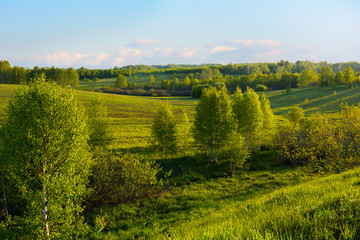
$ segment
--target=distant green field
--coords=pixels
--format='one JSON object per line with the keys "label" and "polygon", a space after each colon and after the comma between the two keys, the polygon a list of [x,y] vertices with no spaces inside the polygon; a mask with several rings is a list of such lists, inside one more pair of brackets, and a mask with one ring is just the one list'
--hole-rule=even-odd
{"label": "distant green field", "polygon": [[[82,80],[80,83],[79,90],[93,90],[101,88],[106,88],[111,86],[115,84],[116,78],[109,78],[105,79],[99,79],[99,82],[95,83],[91,82],[90,83],[86,83]],[[163,80],[168,80],[172,81],[175,76],[179,79],[180,82],[184,81],[182,80],[188,75],[186,74],[174,74],[154,73],[152,74],[155,78],[155,86],[160,87]],[[149,78],[151,74],[147,74],[143,72],[141,72],[137,74],[132,76],[127,76],[127,83],[136,82],[137,85],[142,84],[145,86],[148,82]]]}
{"label": "distant green field", "polygon": [[[172,97],[160,98],[100,93],[106,103],[116,141],[113,146],[115,148],[139,148],[147,146],[151,131],[152,118],[157,108],[162,101],[168,101],[173,105],[175,112],[184,111],[188,112],[191,117],[195,110],[195,106],[198,100],[188,97]],[[268,97],[271,103],[272,108],[275,114],[280,115],[285,115],[292,106],[297,105],[303,108],[307,116],[315,112],[332,113],[340,110],[340,104],[346,102],[350,105],[354,104],[356,105],[360,103],[360,88],[356,87],[350,90],[347,86],[339,86],[335,88],[324,88],[312,87],[292,89],[290,93],[286,94],[284,90],[270,91],[265,93]],[[4,110],[8,101],[16,89],[21,86],[15,85],[10,85],[0,84],[0,110]],[[79,100],[86,105],[90,98],[96,93],[89,91],[78,91]],[[98,84],[100,85],[107,80],[103,79]],[[3,112],[0,116],[3,119]]]}
{"label": "distant green field", "polygon": [[[133,148],[139,148],[147,146],[151,131],[152,118],[161,102],[168,101],[173,105],[175,112],[184,111],[188,112],[190,116],[193,115],[194,110],[197,100],[187,97],[180,97],[158,98],[148,97],[132,96],[112,94],[101,93],[102,98],[106,104],[115,140],[113,147],[122,149]],[[0,111],[1,109],[0,119],[4,119],[4,111],[9,100],[16,90],[22,86],[14,85],[0,84]],[[98,93],[87,91],[77,91],[80,102],[87,106],[89,101],[93,95]]]}
{"label": "distant green field", "polygon": [[106,88],[115,84],[116,78],[108,78],[106,79],[99,79],[99,82],[92,82],[86,83],[82,80],[81,79],[80,84],[78,88],[80,90],[93,90],[101,88]]}
{"label": "distant green field", "polygon": [[265,92],[270,101],[275,114],[282,115],[288,112],[289,109],[293,106],[298,106],[303,108],[306,115],[309,115],[316,112],[327,113],[333,113],[339,111],[341,103],[347,103],[350,105],[358,105],[360,102],[360,90],[358,85],[355,85],[354,88],[350,89],[346,86],[328,87],[329,88],[319,87],[315,87],[297,88],[291,89],[291,92],[287,94],[285,90],[281,90]]}

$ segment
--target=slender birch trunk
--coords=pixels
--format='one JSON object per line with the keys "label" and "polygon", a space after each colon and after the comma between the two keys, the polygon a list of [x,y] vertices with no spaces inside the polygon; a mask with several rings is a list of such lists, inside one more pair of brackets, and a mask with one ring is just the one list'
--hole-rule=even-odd
{"label": "slender birch trunk", "polygon": [[7,207],[7,203],[5,191],[3,177],[2,178],[2,185],[3,199],[3,203],[5,215],[6,220],[8,220],[9,216],[8,210]]}
{"label": "slender birch trunk", "polygon": [[50,230],[48,220],[48,214],[47,201],[46,184],[46,177],[47,171],[46,173],[47,167],[47,160],[46,156],[44,160],[43,173],[44,181],[42,187],[42,194],[43,202],[42,213],[45,226],[45,231],[44,233],[45,237],[49,237],[50,235]]}
{"label": "slender birch trunk", "polygon": [[45,235],[46,237],[50,236],[50,231],[48,221],[47,203],[46,192],[46,187],[44,183],[43,185],[42,193],[43,199],[43,207],[42,209],[43,219],[45,223]]}

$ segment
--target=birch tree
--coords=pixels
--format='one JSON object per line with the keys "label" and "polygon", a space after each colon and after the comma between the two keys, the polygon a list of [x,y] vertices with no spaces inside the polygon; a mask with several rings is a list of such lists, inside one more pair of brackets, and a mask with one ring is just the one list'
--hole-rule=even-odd
{"label": "birch tree", "polygon": [[274,129],[275,122],[275,118],[270,106],[270,101],[266,98],[265,94],[261,94],[259,98],[263,117],[262,126],[261,133],[262,131],[261,143],[264,144],[268,144],[272,142],[272,139],[274,135],[274,133],[275,127]]}
{"label": "birch tree", "polygon": [[168,152],[175,150],[177,138],[176,137],[176,126],[173,113],[169,104],[166,103],[161,105],[156,114],[153,121],[152,130],[152,136],[155,140],[155,144],[163,150],[164,150],[165,160]]}
{"label": "birch tree", "polygon": [[118,74],[115,84],[115,87],[118,88],[127,88],[128,84],[127,85],[127,80],[126,76],[122,75],[123,74]]}
{"label": "birch tree", "polygon": [[[87,143],[88,135],[86,125],[86,119],[83,108],[79,105],[72,90],[61,88],[54,83],[46,82],[43,75],[27,87],[18,91],[10,102],[7,111],[7,119],[2,128],[2,167],[7,169],[7,178],[11,179],[13,191],[18,193],[24,208],[24,210],[17,219],[17,223],[10,226],[10,232],[20,229],[23,236],[31,239],[48,238],[80,238],[85,226],[80,215],[82,211],[81,204],[84,196],[87,192],[86,186],[91,160],[88,150]],[[10,214],[17,209],[9,209]]]}
{"label": "birch tree", "polygon": [[177,129],[178,137],[178,142],[180,147],[184,152],[184,156],[188,155],[187,154],[187,151],[193,140],[192,138],[191,129],[191,124],[189,120],[188,116],[186,112],[183,112],[180,118],[180,122],[178,125],[178,131]]}
{"label": "birch tree", "polygon": [[261,141],[261,132],[263,125],[263,114],[259,97],[252,89],[248,89],[246,93],[242,94],[238,88],[234,95],[232,104],[233,108],[236,118],[239,132],[245,137],[245,142],[247,147],[251,150],[255,151],[259,148]]}
{"label": "birch tree", "polygon": [[107,110],[103,100],[98,93],[90,101],[90,106],[87,111],[88,119],[87,123],[89,130],[89,145],[93,148],[100,148],[105,150],[113,141],[113,137],[110,131],[110,125],[109,120],[107,117]]}
{"label": "birch tree", "polygon": [[229,137],[231,132],[234,131],[235,127],[234,116],[232,111],[230,99],[225,88],[218,90],[214,87],[210,86],[209,88],[204,89],[196,108],[194,127],[194,138],[196,143],[208,149],[208,155],[211,161],[217,161],[218,159],[219,151]]}

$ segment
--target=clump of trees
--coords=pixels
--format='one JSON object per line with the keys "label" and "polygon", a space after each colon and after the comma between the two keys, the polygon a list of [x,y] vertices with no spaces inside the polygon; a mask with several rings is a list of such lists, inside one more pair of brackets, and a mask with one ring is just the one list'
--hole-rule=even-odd
{"label": "clump of trees", "polygon": [[274,133],[273,127],[274,117],[268,99],[263,95],[259,97],[253,90],[249,89],[246,93],[242,94],[240,90],[237,91],[232,100],[230,100],[226,87],[220,84],[213,86],[209,86],[203,90],[199,101],[195,109],[194,122],[192,128],[187,116],[183,114],[178,122],[174,121],[174,116],[168,104],[162,105],[155,115],[152,127],[152,135],[157,146],[165,151],[165,155],[170,148],[174,151],[181,146],[186,156],[186,150],[189,146],[192,134],[195,145],[200,150],[204,150],[207,154],[211,162],[218,162],[219,157],[230,162],[230,171],[233,175],[236,169],[242,167],[250,152],[258,150],[261,145],[271,145]]}

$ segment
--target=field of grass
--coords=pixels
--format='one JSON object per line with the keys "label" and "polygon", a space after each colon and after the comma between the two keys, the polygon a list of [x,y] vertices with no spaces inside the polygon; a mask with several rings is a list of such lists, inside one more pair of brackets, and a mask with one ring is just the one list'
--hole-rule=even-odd
{"label": "field of grass", "polygon": [[[201,217],[178,224],[171,229],[166,235],[163,235],[159,238],[184,239],[359,239],[360,235],[360,206],[360,168],[342,174],[313,179],[294,186],[281,187],[273,191],[269,187],[266,194],[256,194],[247,199],[236,199],[227,203],[218,199],[219,207],[206,216]],[[287,171],[288,179],[296,178],[299,171]],[[277,175],[268,174],[270,180],[266,181],[270,186],[274,186],[273,179],[277,179]],[[235,198],[241,194],[230,195],[230,198]],[[223,198],[228,195],[222,194]],[[262,189],[267,189],[264,185]]]}
{"label": "field of grass", "polygon": [[[101,93],[102,98],[106,103],[115,139],[113,147],[122,149],[135,148],[142,148],[147,146],[150,135],[150,129],[152,122],[152,118],[157,108],[162,101],[168,101],[173,105],[175,112],[186,111],[190,117],[193,115],[195,106],[198,100],[187,97],[172,97],[160,98],[136,96],[131,96]],[[341,103],[347,102],[350,105],[354,104],[356,105],[360,103],[360,88],[356,86],[350,90],[347,86],[338,86],[335,88],[322,88],[316,87],[298,88],[292,89],[290,93],[286,93],[284,90],[280,90],[265,92],[271,103],[271,107],[276,115],[283,115],[287,113],[292,106],[301,106],[307,116],[315,112],[328,113],[339,112]],[[16,89],[21,86],[15,85],[2,85],[0,87],[0,119],[3,119],[3,111],[8,101]],[[78,91],[79,100],[86,105],[90,98],[96,93],[89,91]],[[98,85],[102,84],[107,79],[102,79]]]}
{"label": "field of grass", "polygon": [[[106,104],[114,134],[115,140],[113,147],[121,149],[135,148],[142,148],[147,146],[150,135],[150,129],[152,122],[152,118],[157,108],[162,101],[169,101],[173,106],[176,114],[182,111],[187,111],[190,117],[193,115],[195,106],[198,100],[187,97],[171,97],[161,98],[121,95],[101,93],[101,95]],[[340,105],[346,102],[350,105],[356,105],[360,103],[360,88],[356,86],[350,90],[347,86],[338,86],[335,88],[322,88],[316,87],[298,88],[292,89],[290,93],[287,93],[283,90],[265,92],[271,103],[271,106],[275,114],[280,116],[286,114],[292,106],[301,106],[307,116],[315,112],[328,113],[338,112],[341,108]],[[0,85],[0,119],[2,120],[4,115],[3,112],[8,101],[16,89],[20,87],[16,85]],[[90,98],[96,93],[89,91],[78,91],[79,100],[86,105]],[[105,79],[99,81],[105,81]]]}
{"label": "field of grass", "polygon": [[[317,172],[310,168],[289,166],[283,163],[276,152],[264,151],[252,156],[246,165],[245,169],[234,176],[228,176],[228,162],[211,163],[204,157],[193,151],[189,157],[184,157],[179,153],[166,160],[160,156],[156,156],[163,173],[173,170],[168,182],[173,186],[155,198],[88,211],[85,217],[93,229],[91,239],[358,239],[360,235],[360,208],[360,168],[338,174],[331,175]],[[152,118],[160,103],[167,100],[172,104],[175,112],[186,111],[192,117],[198,100],[186,97],[154,98],[100,93],[107,107],[115,140],[112,147],[122,151],[142,151],[148,147]],[[316,112],[330,113],[339,111],[341,102],[358,105],[360,101],[360,88],[349,89],[346,85],[335,88],[304,88],[292,89],[290,93],[279,91],[266,92],[275,113],[280,117],[295,105],[303,107],[306,115]],[[9,85],[0,85],[0,99],[1,119],[7,102],[19,86]],[[80,102],[87,106],[90,99],[96,93],[88,91],[77,91]]]}
{"label": "field of grass", "polygon": [[328,87],[327,88],[321,87],[313,87],[297,88],[291,89],[291,92],[286,94],[285,90],[281,90],[265,92],[270,101],[275,114],[282,115],[287,113],[289,109],[293,106],[298,106],[303,108],[305,113],[307,116],[311,114],[316,112],[325,113],[333,113],[339,111],[341,103],[347,103],[350,105],[358,105],[360,102],[360,90],[356,84],[351,90],[348,86],[342,85],[344,86]]}
{"label": "field of grass", "polygon": [[[158,73],[146,74],[145,72],[141,72],[137,74],[132,76],[127,76],[127,82],[130,83],[135,83],[138,85],[140,84],[147,85],[149,78],[150,75],[153,75],[155,78],[155,85],[156,87],[160,87],[163,80],[170,80],[171,83],[175,75],[179,80],[181,83],[183,80],[187,75],[188,74],[170,74]],[[101,88],[107,88],[115,84],[116,78],[108,78],[106,79],[99,79],[99,82],[95,83],[94,82],[86,83],[84,81],[80,81],[79,91],[80,90],[95,90]]]}
{"label": "field of grass", "polygon": [[311,174],[302,168],[286,169],[279,168],[274,170],[250,172],[234,177],[225,177],[194,182],[188,185],[175,188],[165,193],[159,198],[98,210],[96,217],[102,219],[106,224],[102,232],[94,233],[92,238],[97,239],[358,239],[359,235],[360,211],[359,207],[360,199],[360,168],[336,175],[326,176]]}
{"label": "field of grass", "polygon": [[[179,113],[181,111],[185,111],[189,113],[189,115],[193,115],[197,99],[185,97],[156,98],[152,97],[147,97],[131,96],[112,94],[101,93],[102,98],[106,104],[115,140],[113,146],[115,148],[124,149],[135,148],[142,148],[147,146],[151,131],[152,118],[161,102],[166,101],[170,102],[173,106],[175,113]],[[17,89],[22,86],[16,85],[12,85],[0,84],[0,118],[3,122],[4,115],[4,111],[8,102]],[[90,100],[96,93],[88,91],[76,91],[80,102],[87,106]]]}

